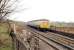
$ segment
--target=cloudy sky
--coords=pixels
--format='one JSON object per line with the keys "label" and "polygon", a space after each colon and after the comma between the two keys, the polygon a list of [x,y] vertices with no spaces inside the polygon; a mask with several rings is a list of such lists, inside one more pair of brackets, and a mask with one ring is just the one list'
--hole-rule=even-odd
{"label": "cloudy sky", "polygon": [[22,1],[18,3],[20,3],[20,7],[19,5],[20,9],[23,8],[27,8],[23,10],[24,11],[14,13],[13,15],[12,13],[11,19],[13,20],[24,21],[28,21],[38,19],[47,19],[53,21],[67,22],[74,22],[74,0],[23,0],[23,3]]}

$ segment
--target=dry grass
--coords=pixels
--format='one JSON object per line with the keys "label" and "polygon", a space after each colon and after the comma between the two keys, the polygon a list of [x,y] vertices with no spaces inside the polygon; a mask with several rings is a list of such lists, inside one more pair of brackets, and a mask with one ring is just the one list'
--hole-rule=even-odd
{"label": "dry grass", "polygon": [[8,29],[8,25],[5,23],[0,23],[0,50],[11,50],[11,46],[12,42],[11,41],[11,37],[9,36]]}

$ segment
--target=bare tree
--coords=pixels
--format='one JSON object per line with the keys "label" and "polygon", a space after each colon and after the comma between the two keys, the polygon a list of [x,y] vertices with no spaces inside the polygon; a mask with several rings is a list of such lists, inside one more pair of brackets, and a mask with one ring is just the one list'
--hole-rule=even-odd
{"label": "bare tree", "polygon": [[0,22],[3,22],[5,20],[9,27],[8,28],[8,33],[11,28],[10,29],[10,24],[8,19],[7,21],[7,17],[10,17],[9,15],[11,14],[9,13],[15,12],[13,11],[17,8],[16,7],[17,0],[0,0]]}
{"label": "bare tree", "polygon": [[4,19],[6,18],[4,17],[9,17],[7,16],[11,14],[9,13],[12,13],[15,9],[15,5],[17,4],[15,4],[17,0],[0,0],[0,21]]}

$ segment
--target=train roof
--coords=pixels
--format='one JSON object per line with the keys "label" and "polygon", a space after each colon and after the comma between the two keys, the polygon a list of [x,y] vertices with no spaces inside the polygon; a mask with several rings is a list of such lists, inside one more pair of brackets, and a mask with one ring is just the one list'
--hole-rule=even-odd
{"label": "train roof", "polygon": [[40,20],[34,20],[28,22],[39,21],[50,21],[46,19],[38,19]]}

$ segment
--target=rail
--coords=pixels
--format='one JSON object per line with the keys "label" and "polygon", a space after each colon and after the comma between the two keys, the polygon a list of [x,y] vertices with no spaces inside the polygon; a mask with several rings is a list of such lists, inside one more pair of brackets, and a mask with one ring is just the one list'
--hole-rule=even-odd
{"label": "rail", "polygon": [[62,32],[74,34],[74,27],[53,27],[50,29]]}
{"label": "rail", "polygon": [[[25,50],[40,50],[39,45],[40,45],[39,43],[41,43],[39,42],[40,40],[47,44],[48,45],[55,49],[55,50],[74,50],[74,39],[72,39],[68,37],[59,34],[55,34],[56,33],[48,32],[48,33],[41,32],[34,29],[26,26],[26,30],[27,32],[24,31],[23,33],[21,33],[16,31],[16,27],[15,24],[13,26],[14,26],[13,29],[14,32],[12,32],[12,38],[13,38],[13,41],[15,46],[15,50],[24,50],[25,49]],[[25,35],[28,34],[26,37]],[[25,34],[25,33],[27,33]],[[29,34],[31,34],[29,35]],[[30,37],[29,37],[30,36]]]}
{"label": "rail", "polygon": [[[60,45],[56,43],[58,42],[54,43],[54,40],[51,39],[44,35],[41,35],[46,33],[39,32],[31,28],[28,29],[34,30],[32,31],[36,33],[33,33],[40,37],[42,37],[43,40],[45,37],[45,41],[46,41],[50,44],[60,50],[64,49],[62,50],[71,50],[71,48],[65,47],[64,47],[61,45]],[[59,48],[63,48],[61,49]],[[49,36],[49,35],[48,34],[48,36]],[[48,40],[46,40],[46,39],[47,39]],[[50,41],[51,41],[51,42],[50,43]]]}
{"label": "rail", "polygon": [[[47,42],[46,42],[46,39],[44,40],[42,39],[44,37],[40,38],[34,34],[35,32],[31,32],[31,31],[27,30],[27,27],[26,30],[27,32],[25,32],[25,30],[23,31],[23,33],[21,33],[16,31],[16,27],[14,23],[14,27],[13,27],[14,28],[13,31],[11,32],[12,39],[14,44],[14,46],[13,47],[15,48],[13,50],[40,50],[39,44],[40,42],[39,42],[40,40],[43,41],[43,43],[45,43],[45,45],[51,46],[54,50],[58,50],[57,48],[54,47]],[[31,34],[30,37],[25,36],[26,34]],[[25,34],[25,33],[27,33]],[[14,32],[13,31],[14,31]]]}
{"label": "rail", "polygon": [[[68,48],[73,49],[74,50],[74,39],[69,38],[61,35],[50,32],[51,33],[45,33],[47,34],[40,32],[39,33],[39,34],[45,37],[54,41],[67,47]],[[35,32],[39,32],[37,31],[33,29]],[[31,29],[32,29],[32,28],[31,27]]]}
{"label": "rail", "polygon": [[59,31],[55,30],[49,29],[49,31],[54,33],[58,34],[69,37],[70,38],[74,39],[74,34],[66,32]]}

